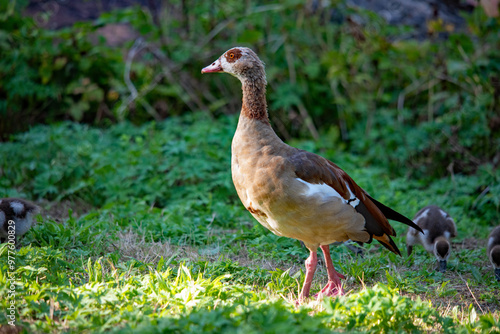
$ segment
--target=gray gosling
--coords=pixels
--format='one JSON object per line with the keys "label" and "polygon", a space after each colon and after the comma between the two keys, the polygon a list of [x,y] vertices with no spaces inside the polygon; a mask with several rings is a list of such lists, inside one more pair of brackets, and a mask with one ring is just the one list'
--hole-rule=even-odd
{"label": "gray gosling", "polygon": [[427,251],[433,253],[438,261],[439,265],[437,269],[441,272],[445,271],[447,267],[447,263],[451,250],[450,239],[457,236],[455,223],[448,213],[438,207],[433,205],[429,205],[421,209],[415,216],[413,220],[423,231],[423,234],[409,228],[406,239],[408,256],[412,253],[414,244],[422,244]]}
{"label": "gray gosling", "polygon": [[34,204],[26,200],[17,198],[2,198],[0,201],[0,243],[6,242],[13,243],[17,246],[18,240],[32,227],[34,217],[40,210],[40,208]]}
{"label": "gray gosling", "polygon": [[500,282],[500,226],[498,226],[493,229],[488,238],[487,252],[489,260],[493,266],[496,280]]}

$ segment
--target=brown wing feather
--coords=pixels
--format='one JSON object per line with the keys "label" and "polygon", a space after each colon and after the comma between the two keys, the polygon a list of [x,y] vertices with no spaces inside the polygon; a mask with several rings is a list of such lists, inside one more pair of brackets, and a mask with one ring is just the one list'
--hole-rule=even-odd
{"label": "brown wing feather", "polygon": [[362,188],[356,184],[354,180],[344,171],[339,167],[332,162],[328,161],[332,168],[336,168],[338,174],[349,186],[349,187],[354,194],[360,201],[361,203],[365,205],[368,212],[383,230],[387,234],[395,236],[396,232],[390,224],[385,216],[382,212],[373,202]]}
{"label": "brown wing feather", "polygon": [[402,255],[390,236],[396,236],[395,231],[388,221],[384,214],[361,187],[360,188],[349,175],[334,163],[318,155],[302,150],[297,150],[297,153],[291,156],[290,160],[295,167],[295,172],[298,177],[307,182],[315,184],[326,184],[330,186],[346,200],[349,200],[351,196],[349,190],[361,201],[355,208],[365,219],[365,229],[369,234],[387,248],[397,254]]}

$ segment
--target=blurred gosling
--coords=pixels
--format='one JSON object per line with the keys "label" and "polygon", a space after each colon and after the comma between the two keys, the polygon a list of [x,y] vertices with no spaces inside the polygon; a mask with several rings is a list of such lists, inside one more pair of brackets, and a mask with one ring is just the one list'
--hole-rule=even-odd
{"label": "blurred gosling", "polygon": [[498,226],[493,229],[488,238],[487,253],[490,261],[493,266],[496,280],[500,281],[500,226]]}
{"label": "blurred gosling", "polygon": [[6,242],[13,243],[17,246],[18,240],[30,229],[33,224],[34,217],[40,210],[40,208],[34,204],[26,200],[17,198],[2,198],[0,201],[0,243]]}
{"label": "blurred gosling", "polygon": [[409,256],[412,252],[414,244],[422,244],[427,251],[433,253],[437,259],[439,264],[437,269],[441,272],[445,271],[447,267],[447,263],[451,250],[450,239],[457,236],[455,221],[446,212],[437,206],[429,205],[420,210],[413,219],[414,223],[421,227],[424,233],[423,234],[414,229],[409,229],[406,240],[407,244],[407,251]]}

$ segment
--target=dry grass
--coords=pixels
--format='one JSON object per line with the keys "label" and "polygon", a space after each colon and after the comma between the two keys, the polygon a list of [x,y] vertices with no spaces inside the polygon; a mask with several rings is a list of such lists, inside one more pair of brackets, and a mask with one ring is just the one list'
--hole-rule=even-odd
{"label": "dry grass", "polygon": [[44,219],[50,219],[55,221],[59,223],[63,223],[65,221],[69,218],[69,210],[73,211],[72,212],[72,217],[76,219],[92,210],[93,206],[83,201],[78,199],[71,200],[63,200],[58,202],[41,199],[37,203],[42,209],[41,214]]}
{"label": "dry grass", "polygon": [[139,235],[130,229],[129,231],[117,233],[118,241],[109,243],[125,260],[134,259],[140,262],[151,264],[156,266],[161,258],[168,259],[173,257],[179,260],[184,259],[190,261],[196,261],[200,258],[196,249],[188,246],[178,246],[167,243],[147,241],[145,235]]}
{"label": "dry grass", "polygon": [[[214,261],[228,259],[237,262],[241,266],[251,268],[258,268],[268,270],[274,270],[278,268],[285,270],[290,268],[291,274],[295,273],[301,269],[304,264],[291,264],[287,262],[278,262],[268,258],[264,257],[258,260],[252,259],[245,245],[238,246],[238,253],[227,253],[205,254],[198,248],[186,245],[182,246],[160,241],[156,242],[143,235],[138,234],[132,230],[128,230],[127,232],[117,232],[118,242],[111,242],[112,250],[117,251],[125,260],[132,259],[155,266],[157,265],[161,258],[168,259],[172,258],[177,261],[195,262],[204,261]],[[319,268],[319,272],[324,271]]]}
{"label": "dry grass", "polygon": [[[191,246],[179,246],[164,242],[148,241],[144,235],[139,235],[130,229],[129,231],[118,233],[118,242],[112,244],[113,250],[117,250],[124,259],[133,259],[156,266],[161,257],[178,261],[194,262],[205,261],[214,261],[228,259],[235,261],[242,267],[265,269],[271,271],[276,269],[289,270],[292,276],[297,272],[303,269],[303,263],[298,261],[290,262],[278,262],[264,256],[257,260],[251,257],[245,245],[240,245],[238,253],[220,253],[211,255],[201,254],[199,249]],[[470,285],[475,279],[471,273],[459,273],[455,271],[449,270],[443,274],[442,282],[450,281],[444,288],[439,285],[427,283],[423,281],[418,283],[427,291],[423,293],[406,293],[402,289],[401,293],[415,299],[419,297],[423,300],[430,300],[434,306],[441,310],[444,315],[464,316],[468,313],[471,304],[482,314],[490,312],[496,316],[500,315],[498,300],[500,300],[500,290],[477,285]],[[313,290],[319,290],[327,281],[327,273],[321,257],[319,257],[319,262],[313,283]],[[355,292],[365,287],[365,283],[362,278],[349,277],[343,282],[346,293]],[[479,241],[470,239],[459,244],[454,244],[455,251],[470,247],[478,247]],[[477,264],[482,276],[486,275],[491,269],[485,257]],[[420,269],[415,267],[400,266],[389,269],[397,272],[404,277],[406,272]],[[340,260],[348,263],[356,260],[355,256],[346,254]],[[386,278],[382,274],[369,280],[374,281],[386,282]],[[287,296],[286,299],[293,299],[293,296]],[[428,270],[433,270],[433,266]]]}

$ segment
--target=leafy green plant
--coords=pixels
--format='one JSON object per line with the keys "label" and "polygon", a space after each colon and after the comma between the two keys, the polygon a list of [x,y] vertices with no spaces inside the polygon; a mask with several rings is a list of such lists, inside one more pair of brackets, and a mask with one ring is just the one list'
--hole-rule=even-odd
{"label": "leafy green plant", "polygon": [[[253,333],[272,332],[323,333],[335,331],[384,332],[499,332],[498,293],[482,241],[500,218],[500,173],[496,165],[498,93],[495,76],[498,71],[498,22],[486,19],[477,12],[468,18],[470,33],[451,33],[449,39],[420,41],[397,39],[406,28],[392,28],[375,14],[334,2],[311,12],[306,5],[292,0],[276,4],[213,1],[184,7],[187,2],[174,2],[158,17],[139,7],[102,15],[97,21],[55,31],[41,29],[30,19],[19,16],[15,2],[0,2],[0,88],[0,136],[9,140],[0,144],[0,179],[0,197],[15,196],[33,199],[43,206],[56,206],[63,201],[73,207],[85,202],[88,209],[79,217],[62,218],[45,211],[23,239],[15,258],[17,323],[29,332],[174,332]],[[374,197],[411,218],[424,205],[435,204],[444,208],[457,222],[458,232],[446,274],[434,272],[435,259],[421,248],[402,259],[374,244],[364,246],[364,257],[353,257],[343,246],[331,247],[335,267],[345,275],[346,297],[324,299],[323,305],[312,299],[298,308],[293,299],[305,274],[300,270],[308,252],[295,240],[277,237],[258,224],[239,202],[230,177],[230,142],[238,119],[227,115],[239,111],[240,88],[231,77],[199,78],[199,69],[236,44],[253,47],[267,64],[270,114],[274,128],[291,144],[334,160]],[[121,51],[88,40],[100,26],[118,22],[131,24],[143,37],[125,50],[137,52],[128,75],[140,94],[130,103],[130,88],[121,81],[127,66]],[[7,308],[8,248],[0,245],[0,308]],[[33,126],[29,131],[9,136],[15,123],[26,125],[40,121],[55,124]],[[406,226],[394,222],[396,244],[403,251]],[[317,283],[328,280],[322,265],[318,266]],[[101,128],[61,121],[68,119],[107,126]],[[329,21],[335,10],[343,23]],[[0,312],[0,323],[6,323],[5,313]],[[455,286],[468,293],[454,293]]]}
{"label": "leafy green plant", "polygon": [[89,37],[99,28],[91,23],[79,23],[69,28],[53,31],[38,27],[34,19],[21,15],[25,2],[17,1],[0,1],[1,12],[0,47],[0,140],[5,140],[10,133],[26,130],[29,126],[38,122],[53,122],[64,119],[71,119],[77,121],[98,122],[104,117],[114,119],[110,110],[118,98],[116,79],[123,73],[124,65],[119,50],[113,50],[102,43],[94,44]]}
{"label": "leafy green plant", "polygon": [[431,328],[435,329],[439,326],[442,330],[446,330],[451,323],[451,319],[446,318],[442,318],[428,302],[423,302],[419,299],[414,301],[407,297],[400,296],[397,290],[389,288],[386,286],[379,284],[370,289],[363,290],[359,293],[344,297],[335,299],[329,299],[325,301],[326,312],[331,314],[331,323],[334,327],[344,327],[348,330],[365,330],[369,332],[380,333],[407,331],[413,332],[418,330],[423,331]]}
{"label": "leafy green plant", "polygon": [[188,314],[183,314],[180,318],[167,317],[148,323],[142,324],[135,329],[129,328],[117,330],[116,332],[131,333],[162,333],[166,331],[176,333],[276,333],[285,331],[291,333],[332,333],[327,325],[322,322],[320,318],[313,318],[309,316],[307,309],[296,311],[281,302],[276,302],[272,303],[261,303],[246,305],[230,305],[220,307],[214,310],[206,311],[197,310]]}
{"label": "leafy green plant", "polygon": [[[279,133],[287,140],[297,136],[318,138],[322,132],[332,144],[367,156],[370,162],[379,161],[395,175],[444,176],[450,171],[472,173],[485,163],[494,162],[499,140],[498,131],[499,80],[495,74],[500,68],[498,54],[498,21],[489,19],[478,10],[467,17],[469,33],[453,32],[444,40],[432,37],[423,42],[398,38],[409,28],[391,26],[372,12],[346,6],[343,1],[331,2],[313,10],[307,5],[291,0],[273,5],[257,2],[245,4],[216,1],[189,7],[175,2],[162,11],[150,13],[147,9],[137,7],[105,14],[94,22],[54,31],[38,28],[32,19],[20,16],[21,2],[14,5],[2,1],[2,49],[0,67],[0,99],[1,134],[4,139],[19,123],[24,127],[38,121],[50,122],[66,119],[102,124],[127,119],[137,122],[203,110],[217,116],[237,112],[241,93],[233,79],[220,76],[200,78],[198,70],[234,44],[251,46],[267,64],[271,118]],[[143,37],[126,45],[128,57],[122,58],[122,50],[90,42],[90,36],[100,27],[115,23],[129,23]],[[339,19],[332,23],[332,11]]]}

